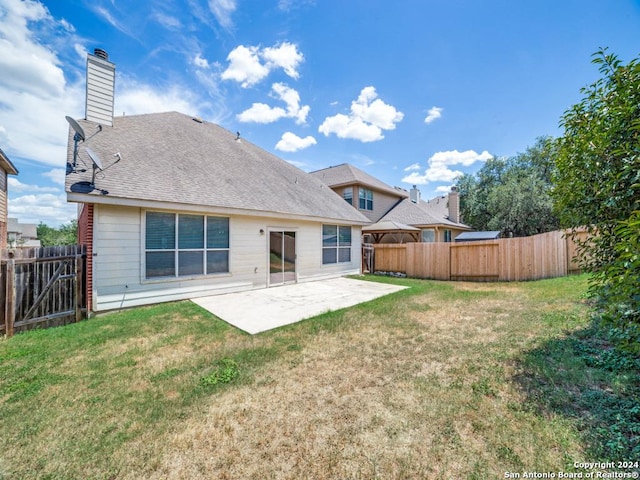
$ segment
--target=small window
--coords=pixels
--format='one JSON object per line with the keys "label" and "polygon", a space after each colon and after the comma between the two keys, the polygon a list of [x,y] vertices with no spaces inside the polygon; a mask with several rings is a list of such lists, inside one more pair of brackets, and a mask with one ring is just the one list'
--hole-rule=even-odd
{"label": "small window", "polygon": [[200,215],[180,214],[156,212],[147,212],[145,227],[145,278],[193,276],[229,272],[229,219],[224,217],[213,217]]}
{"label": "small window", "polygon": [[433,229],[423,229],[422,232],[422,237],[421,241],[425,243],[431,243],[435,242],[435,230]]}
{"label": "small window", "polygon": [[443,231],[444,237],[444,242],[450,243],[451,241],[451,230],[445,230]]}
{"label": "small window", "polygon": [[323,239],[322,263],[326,264],[347,263],[351,262],[351,252],[352,234],[351,227],[347,226],[329,225],[323,225],[322,229]]}
{"label": "small window", "polygon": [[351,205],[353,205],[353,187],[345,187],[343,191],[343,197],[345,201]]}
{"label": "small window", "polygon": [[359,209],[364,210],[373,211],[373,193],[371,190],[363,188],[359,188]]}

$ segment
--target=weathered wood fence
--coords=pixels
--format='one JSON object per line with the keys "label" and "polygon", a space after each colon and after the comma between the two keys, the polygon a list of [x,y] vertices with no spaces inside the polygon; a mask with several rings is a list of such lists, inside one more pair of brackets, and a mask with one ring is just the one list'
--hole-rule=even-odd
{"label": "weathered wood fence", "polygon": [[586,239],[586,232],[582,231],[574,232],[556,231],[528,237],[457,243],[417,243],[395,244],[374,244],[374,271],[399,272],[406,273],[408,277],[443,280],[489,281],[518,281],[565,276],[580,271],[576,258],[577,241]]}
{"label": "weathered wood fence", "polygon": [[84,246],[67,246],[19,249],[14,251],[0,250],[0,306],[0,333],[11,336],[18,331],[25,330],[38,326],[52,326],[80,321],[86,315],[85,280],[85,273],[86,256]]}

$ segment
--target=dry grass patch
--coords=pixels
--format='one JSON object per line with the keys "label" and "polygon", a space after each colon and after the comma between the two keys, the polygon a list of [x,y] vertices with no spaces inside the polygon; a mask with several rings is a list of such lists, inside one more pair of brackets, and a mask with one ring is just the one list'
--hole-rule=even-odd
{"label": "dry grass patch", "polygon": [[[223,478],[496,478],[511,469],[563,470],[571,459],[584,459],[584,445],[573,423],[559,415],[535,411],[514,378],[522,372],[516,358],[543,338],[562,335],[568,324],[562,320],[564,313],[584,314],[575,294],[585,283],[576,278],[568,283],[475,285],[388,279],[414,288],[369,303],[252,337],[237,331],[189,303],[135,310],[59,329],[60,335],[42,333],[19,335],[0,345],[0,367],[6,372],[38,364],[40,388],[20,387],[25,372],[0,380],[0,435],[8,446],[0,456],[0,477],[33,478],[168,479]],[[204,385],[201,380],[211,374],[224,358],[238,366],[238,376],[224,384]],[[549,296],[539,290],[564,289],[547,312],[558,313],[557,325],[539,313]],[[19,351],[49,352],[30,364]],[[40,409],[27,420],[23,414],[36,406]]]}

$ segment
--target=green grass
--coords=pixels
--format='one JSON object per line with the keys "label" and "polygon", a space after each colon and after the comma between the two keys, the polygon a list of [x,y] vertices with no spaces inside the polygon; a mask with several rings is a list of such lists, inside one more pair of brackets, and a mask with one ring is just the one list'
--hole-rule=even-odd
{"label": "green grass", "polygon": [[59,328],[31,331],[0,342],[0,478],[104,479],[143,478],[503,478],[505,471],[571,471],[574,461],[612,461],[638,458],[640,419],[638,360],[616,353],[590,321],[585,300],[585,276],[512,284],[471,284],[368,277],[372,281],[406,285],[412,288],[376,300],[256,336],[241,333],[189,301],[127,310]]}

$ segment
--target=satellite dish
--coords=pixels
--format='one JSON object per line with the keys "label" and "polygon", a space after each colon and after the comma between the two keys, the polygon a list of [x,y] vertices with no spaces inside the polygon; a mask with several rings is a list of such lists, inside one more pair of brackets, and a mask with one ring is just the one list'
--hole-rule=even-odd
{"label": "satellite dish", "polygon": [[72,118],[69,116],[65,116],[65,118],[70,125],[74,130],[76,134],[79,137],[78,140],[82,140],[84,142],[86,137],[85,133],[83,129],[76,120]]}
{"label": "satellite dish", "polygon": [[93,162],[95,167],[96,167],[101,170],[103,169],[103,165],[102,161],[99,156],[88,147],[86,147],[86,151],[89,156]]}

